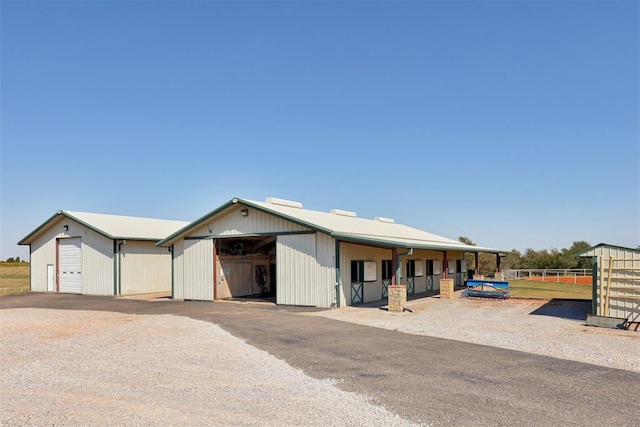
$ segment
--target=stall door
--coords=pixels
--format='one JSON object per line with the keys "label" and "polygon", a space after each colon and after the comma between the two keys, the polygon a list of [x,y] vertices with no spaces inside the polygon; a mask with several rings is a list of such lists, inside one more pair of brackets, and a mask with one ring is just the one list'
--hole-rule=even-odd
{"label": "stall door", "polygon": [[76,293],[82,293],[82,273],[81,268],[82,264],[81,249],[81,238],[70,238],[68,239],[60,239],[58,248],[59,252],[59,265],[58,269],[59,273],[59,292]]}
{"label": "stall door", "polygon": [[239,283],[238,282],[239,296],[244,296],[253,295],[253,264],[249,263],[239,263],[238,265],[239,269],[238,273]]}
{"label": "stall door", "polygon": [[231,298],[253,295],[253,274],[252,263],[248,262],[221,261],[223,271],[228,287]]}

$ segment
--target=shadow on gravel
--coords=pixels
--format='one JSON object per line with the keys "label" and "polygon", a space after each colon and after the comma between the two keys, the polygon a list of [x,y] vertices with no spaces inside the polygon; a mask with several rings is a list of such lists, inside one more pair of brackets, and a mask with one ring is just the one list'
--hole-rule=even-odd
{"label": "shadow on gravel", "polygon": [[532,315],[537,315],[555,317],[574,320],[580,320],[584,321],[591,310],[591,301],[587,300],[574,300],[552,299],[547,303],[530,313]]}

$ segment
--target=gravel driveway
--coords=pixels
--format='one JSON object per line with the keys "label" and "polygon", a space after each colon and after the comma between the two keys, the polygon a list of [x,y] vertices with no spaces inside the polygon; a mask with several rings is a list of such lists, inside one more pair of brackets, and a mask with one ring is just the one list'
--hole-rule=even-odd
{"label": "gravel driveway", "polygon": [[349,307],[316,313],[316,315],[338,320],[419,335],[430,336],[520,351],[631,371],[640,372],[640,332],[608,329],[584,326],[584,322],[590,302],[531,300],[518,299],[500,300],[458,298],[446,300],[435,297],[411,301],[406,304],[413,312],[391,313],[375,307]]}
{"label": "gravel driveway", "polygon": [[402,426],[410,423],[382,408],[369,403],[363,396],[341,390],[327,380],[314,379],[270,355],[247,344],[212,324],[172,315],[146,316],[106,312],[19,308],[1,311],[0,382],[0,425],[324,425],[385,425]]}
{"label": "gravel driveway", "polygon": [[[421,300],[409,303],[416,313],[395,314],[372,309],[319,310],[256,304],[129,300],[62,294],[31,293],[0,298],[0,390],[0,425],[404,425],[408,420],[433,425],[482,426],[508,425],[619,426],[637,425],[638,413],[634,398],[640,394],[640,373],[462,341],[466,330],[463,317],[489,341],[502,324],[502,338],[523,349],[520,330],[546,330],[559,346],[572,341],[563,325],[569,325],[569,330],[584,328],[579,321],[553,317],[545,307],[527,306],[515,301],[498,302]],[[637,333],[589,328],[575,333],[612,338],[609,354],[637,352]],[[377,322],[381,328],[334,320],[333,316]],[[433,337],[448,328],[460,331],[447,339]],[[399,326],[414,333],[399,333]]]}

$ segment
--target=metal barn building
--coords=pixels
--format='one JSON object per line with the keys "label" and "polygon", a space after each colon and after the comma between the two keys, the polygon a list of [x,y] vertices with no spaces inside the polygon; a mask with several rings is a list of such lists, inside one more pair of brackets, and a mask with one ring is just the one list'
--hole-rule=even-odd
{"label": "metal barn building", "polygon": [[160,248],[154,244],[162,238],[185,226],[188,222],[68,211],[60,210],[17,244],[30,246],[31,291],[79,293],[94,295],[124,295],[163,292],[171,291],[171,255],[166,248]]}
{"label": "metal barn building", "polygon": [[605,316],[625,319],[629,322],[640,322],[640,250],[601,243],[578,254],[579,256],[592,259],[593,273],[592,313],[599,316]]}
{"label": "metal barn building", "polygon": [[175,299],[211,300],[256,295],[269,295],[279,304],[324,307],[333,307],[379,300],[387,297],[387,287],[395,282],[406,285],[409,294],[439,289],[440,278],[455,278],[457,285],[461,285],[467,272],[463,254],[467,252],[486,252],[499,254],[498,250],[468,245],[394,222],[387,218],[364,219],[351,212],[336,209],[326,212],[303,209],[302,203],[272,198],[262,202],[235,198],[159,242],[159,246],[168,247],[173,255],[172,294]]}

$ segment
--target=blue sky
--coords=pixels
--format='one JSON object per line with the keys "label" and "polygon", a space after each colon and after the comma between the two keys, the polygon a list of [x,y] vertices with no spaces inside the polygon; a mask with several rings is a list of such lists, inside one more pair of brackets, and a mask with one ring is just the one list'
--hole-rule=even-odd
{"label": "blue sky", "polygon": [[270,196],[298,200],[311,210],[348,209],[363,217],[383,216],[454,239],[464,234],[480,245],[503,249],[567,247],[576,239],[636,247],[640,242],[640,3],[632,1],[350,2],[78,1],[1,1],[1,258],[29,255],[15,243],[59,209],[192,220],[236,196],[258,200]]}

